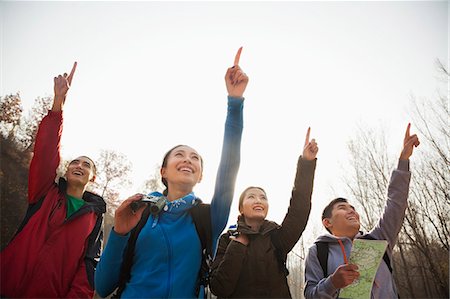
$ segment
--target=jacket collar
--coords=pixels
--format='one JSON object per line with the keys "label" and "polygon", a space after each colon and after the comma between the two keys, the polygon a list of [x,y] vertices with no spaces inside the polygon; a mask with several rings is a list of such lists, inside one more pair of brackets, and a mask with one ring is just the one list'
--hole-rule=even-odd
{"label": "jacket collar", "polygon": [[[83,199],[87,204],[89,206],[97,213],[105,213],[106,211],[106,204],[103,198],[100,196],[91,192],[87,191],[86,190],[83,194]],[[58,183],[58,187],[60,192],[64,194],[66,194],[67,186],[67,181],[62,177],[60,177]]]}
{"label": "jacket collar", "polygon": [[261,226],[259,231],[255,231],[251,229],[252,228],[245,223],[245,218],[243,215],[239,215],[238,218],[238,226],[237,230],[242,233],[247,234],[258,234],[265,235],[272,231],[272,230],[277,229],[281,226],[272,221],[264,220],[263,224]]}

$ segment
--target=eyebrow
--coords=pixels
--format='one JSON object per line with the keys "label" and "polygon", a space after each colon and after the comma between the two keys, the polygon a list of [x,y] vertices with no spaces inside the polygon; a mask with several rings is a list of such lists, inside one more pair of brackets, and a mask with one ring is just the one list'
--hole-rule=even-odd
{"label": "eyebrow", "polygon": [[[186,150],[182,149],[177,149],[176,151],[175,149],[173,153],[175,154],[178,153],[182,153],[186,154],[187,152]],[[189,153],[189,155],[193,155],[200,156],[197,152],[193,151]]]}
{"label": "eyebrow", "polygon": [[349,206],[351,209],[355,210],[354,206],[351,205],[347,203],[339,203],[339,205],[338,203],[336,207],[338,208],[341,207],[345,207]]}

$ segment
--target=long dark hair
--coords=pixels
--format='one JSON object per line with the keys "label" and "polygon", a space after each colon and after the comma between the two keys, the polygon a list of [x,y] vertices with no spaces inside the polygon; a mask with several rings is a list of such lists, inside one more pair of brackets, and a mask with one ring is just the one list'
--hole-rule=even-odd
{"label": "long dark hair", "polygon": [[[161,168],[163,168],[167,166],[168,158],[173,151],[177,148],[184,146],[189,147],[189,146],[181,144],[175,146],[168,151],[165,154],[163,159]],[[168,184],[166,179],[162,177],[161,176],[161,180],[163,184],[166,188],[163,192],[163,195],[167,196],[168,192]],[[203,160],[201,156],[199,155],[202,168],[203,170]]]}

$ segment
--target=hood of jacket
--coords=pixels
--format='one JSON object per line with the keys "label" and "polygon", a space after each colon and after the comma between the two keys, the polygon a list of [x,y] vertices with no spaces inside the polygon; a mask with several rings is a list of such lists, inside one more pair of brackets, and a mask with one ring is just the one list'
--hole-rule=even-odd
{"label": "hood of jacket", "polygon": [[[317,242],[336,243],[338,243],[338,240],[344,241],[342,240],[348,240],[352,241],[350,238],[346,237],[338,237],[328,233],[326,234],[321,235],[314,241]],[[355,235],[354,239],[360,238],[363,235],[361,231],[356,235]]]}

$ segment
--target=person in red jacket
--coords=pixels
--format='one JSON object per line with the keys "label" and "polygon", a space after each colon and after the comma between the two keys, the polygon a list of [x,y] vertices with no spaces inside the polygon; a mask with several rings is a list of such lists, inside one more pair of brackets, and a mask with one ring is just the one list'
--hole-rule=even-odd
{"label": "person in red jacket", "polygon": [[92,298],[94,293],[94,272],[100,253],[102,238],[102,226],[103,214],[106,210],[106,204],[101,197],[85,190],[87,185],[95,180],[96,170],[93,160],[85,156],[80,156],[69,163],[65,176],[55,183],[56,170],[60,162],[60,141],[62,132],[63,110],[64,103],[77,65],[76,61],[71,72],[54,78],[54,100],[52,108],[40,123],[29,172],[28,195],[29,207],[25,217],[15,236],[1,253],[1,297],[28,298]]}

